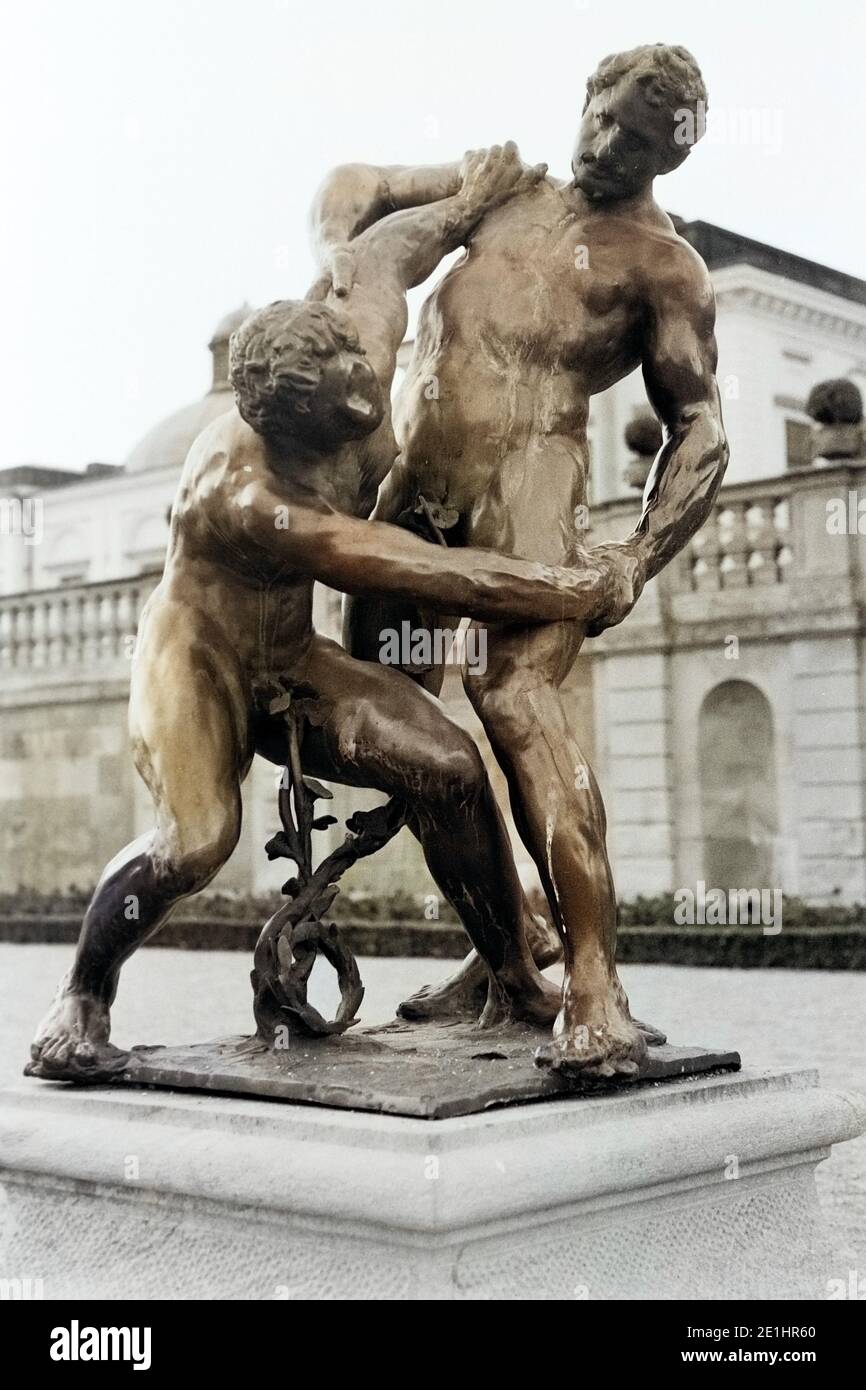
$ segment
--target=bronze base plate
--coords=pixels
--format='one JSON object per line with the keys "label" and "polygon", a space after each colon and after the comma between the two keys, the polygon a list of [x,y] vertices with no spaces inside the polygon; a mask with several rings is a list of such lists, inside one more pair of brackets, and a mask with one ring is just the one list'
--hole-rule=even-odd
{"label": "bronze base plate", "polygon": [[645,1071],[633,1081],[594,1081],[581,1076],[568,1079],[534,1065],[533,1050],[549,1040],[550,1032],[517,1023],[482,1030],[470,1023],[414,1023],[399,1021],[320,1039],[292,1038],[286,1050],[268,1050],[255,1038],[234,1037],[207,1043],[133,1048],[128,1068],[115,1078],[115,1084],[210,1092],[433,1120],[473,1114],[495,1107],[554,1099],[600,1095],[714,1071],[738,1071],[741,1057],[735,1052],[668,1045],[651,1047]]}

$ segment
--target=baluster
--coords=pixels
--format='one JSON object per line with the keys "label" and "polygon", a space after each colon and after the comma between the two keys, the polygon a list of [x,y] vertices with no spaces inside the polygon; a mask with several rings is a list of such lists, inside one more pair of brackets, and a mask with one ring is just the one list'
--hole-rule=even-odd
{"label": "baluster", "polygon": [[30,665],[31,649],[31,614],[29,606],[25,603],[17,606],[14,611],[13,652],[13,668],[18,669],[28,669]]}
{"label": "baluster", "polygon": [[793,553],[789,545],[785,544],[779,547],[777,552],[775,561],[779,582],[784,583],[788,581],[791,571],[791,566],[793,562]]}
{"label": "baluster", "polygon": [[791,545],[791,527],[790,504],[788,497],[774,499],[772,512],[775,541],[775,565],[778,582],[786,582],[790,576],[790,567],[793,561],[793,551]]}
{"label": "baluster", "polygon": [[118,626],[117,649],[119,655],[128,660],[131,654],[131,649],[136,627],[135,610],[134,604],[135,598],[135,589],[125,588],[118,592],[117,621]]}
{"label": "baluster", "polygon": [[47,600],[46,640],[48,664],[53,667],[64,665],[66,634],[65,628],[68,605],[65,596],[60,595]]}
{"label": "baluster", "polygon": [[119,621],[119,593],[117,589],[113,589],[106,594],[107,606],[107,632],[106,657],[113,659],[117,657],[120,644]]}
{"label": "baluster", "polygon": [[98,595],[88,590],[82,597],[82,641],[81,648],[82,664],[89,666],[96,663],[99,657],[98,622]]}
{"label": "baluster", "polygon": [[79,591],[70,596],[67,621],[68,625],[67,634],[67,663],[76,666],[82,664],[83,628],[83,596]]}
{"label": "baluster", "polygon": [[696,534],[693,541],[696,557],[692,572],[692,587],[698,592],[716,592],[720,586],[719,562],[721,549],[719,535],[717,510],[708,518],[704,528]]}
{"label": "baluster", "polygon": [[787,497],[775,498],[772,505],[773,525],[777,533],[787,536],[790,532],[790,503]]}
{"label": "baluster", "polygon": [[31,611],[31,666],[36,669],[44,667],[47,663],[47,624],[48,606],[44,599],[39,599],[33,605]]}
{"label": "baluster", "polygon": [[744,504],[731,502],[719,515],[719,528],[720,548],[723,554],[720,564],[720,571],[723,589],[744,588],[748,583],[747,561],[748,557],[748,546],[744,516],[745,508]]}
{"label": "baluster", "polygon": [[747,562],[749,583],[754,586],[772,585],[778,582],[776,566],[776,536],[771,514],[767,506],[756,503],[749,507],[745,515],[749,553]]}
{"label": "baluster", "polygon": [[10,608],[1,608],[0,613],[0,667],[9,668],[12,664],[12,660],[14,625],[14,611]]}
{"label": "baluster", "polygon": [[108,661],[113,654],[113,633],[114,621],[112,595],[110,591],[103,591],[98,597],[98,655],[100,662]]}
{"label": "baluster", "polygon": [[686,586],[692,591],[696,591],[700,588],[707,569],[706,563],[701,554],[699,549],[693,545],[688,548],[683,559],[683,567]]}

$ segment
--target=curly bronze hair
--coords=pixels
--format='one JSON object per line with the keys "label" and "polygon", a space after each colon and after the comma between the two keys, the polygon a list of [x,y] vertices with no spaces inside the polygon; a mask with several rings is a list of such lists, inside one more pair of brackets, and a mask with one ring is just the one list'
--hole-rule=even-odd
{"label": "curly bronze hair", "polygon": [[267,439],[294,433],[303,416],[309,413],[309,401],[319,384],[322,361],[345,348],[357,349],[359,345],[356,333],[349,320],[323,303],[280,299],[253,314],[231,335],[229,347],[229,377],[241,416],[258,433]]}
{"label": "curly bronze hair", "polygon": [[686,48],[658,43],[638,47],[622,53],[610,55],[603,60],[587,82],[586,106],[596,93],[613,85],[623,77],[629,75],[640,84],[644,100],[653,107],[667,109],[672,120],[684,109],[696,111],[700,102],[705,112],[707,105],[707,90],[696,60]]}

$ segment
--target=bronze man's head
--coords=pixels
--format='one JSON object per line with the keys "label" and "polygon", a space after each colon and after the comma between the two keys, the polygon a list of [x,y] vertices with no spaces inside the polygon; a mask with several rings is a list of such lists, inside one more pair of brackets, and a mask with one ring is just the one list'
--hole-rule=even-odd
{"label": "bronze man's head", "polygon": [[229,351],[229,374],[241,416],[258,433],[273,444],[287,443],[294,437],[317,447],[336,447],[345,440],[361,438],[376,429],[383,417],[384,410],[378,379],[366,359],[353,324],[347,316],[322,303],[284,300],[275,302],[251,315],[231,336]]}
{"label": "bronze man's head", "polygon": [[607,201],[632,196],[650,185],[656,175],[671,171],[685,160],[693,144],[704,131],[707,100],[706,88],[694,57],[684,48],[654,43],[605,58],[588,81],[586,101],[572,163],[576,186],[594,201]]}

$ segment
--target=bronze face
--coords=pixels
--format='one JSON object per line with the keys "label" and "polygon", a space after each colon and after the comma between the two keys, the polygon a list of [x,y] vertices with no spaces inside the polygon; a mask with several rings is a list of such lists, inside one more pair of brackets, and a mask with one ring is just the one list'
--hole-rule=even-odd
{"label": "bronze face", "polygon": [[[630,197],[645,189],[656,175],[669,169],[671,159],[678,153],[673,140],[673,121],[670,112],[650,105],[645,99],[640,84],[629,74],[613,85],[598,92],[589,99],[583,114],[572,163],[575,185],[592,201],[615,200]],[[683,159],[689,151],[681,146],[678,158]]]}
{"label": "bronze face", "polygon": [[615,201],[635,197],[649,188],[655,176],[675,169],[687,156],[693,143],[703,134],[707,95],[695,58],[684,48],[656,44],[641,46],[623,54],[610,55],[600,65],[587,84],[587,99],[572,161],[575,184],[593,202]]}
{"label": "bronze face", "polygon": [[310,403],[310,424],[323,438],[329,427],[334,428],[336,438],[359,439],[373,432],[383,420],[384,407],[378,379],[363,353],[345,351],[327,361],[323,368],[319,386]]}

